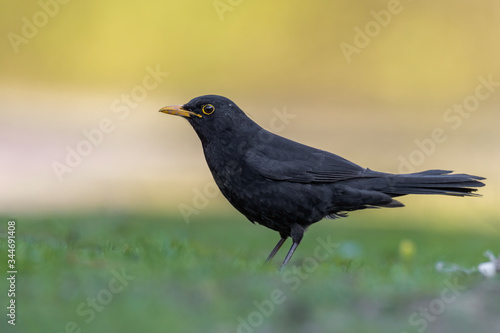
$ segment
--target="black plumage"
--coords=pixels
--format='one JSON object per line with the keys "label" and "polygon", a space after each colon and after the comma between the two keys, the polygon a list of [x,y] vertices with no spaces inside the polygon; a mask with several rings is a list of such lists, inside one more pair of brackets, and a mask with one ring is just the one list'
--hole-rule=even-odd
{"label": "black plumage", "polygon": [[433,170],[409,174],[394,174],[378,172],[363,168],[337,155],[298,143],[267,131],[254,122],[232,101],[222,96],[207,95],[195,98],[186,104],[161,108],[161,112],[182,116],[188,120],[200,138],[207,163],[215,181],[222,193],[233,206],[250,220],[279,232],[281,239],[270,254],[268,260],[273,257],[287,238],[291,236],[293,243],[282,265],[287,265],[308,226],[325,218],[334,218],[345,216],[346,212],[373,207],[404,207],[395,197],[410,194],[438,194],[458,196],[474,196],[475,188],[483,186],[482,177],[464,174],[451,174],[451,171]]}

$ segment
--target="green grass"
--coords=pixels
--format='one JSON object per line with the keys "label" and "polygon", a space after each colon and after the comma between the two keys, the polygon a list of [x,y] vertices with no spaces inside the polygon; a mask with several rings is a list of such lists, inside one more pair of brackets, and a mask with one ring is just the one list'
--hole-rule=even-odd
{"label": "green grass", "polygon": [[[499,253],[498,233],[485,234],[387,228],[377,229],[378,222],[371,214],[353,214],[347,219],[332,221],[326,220],[310,228],[287,270],[280,273],[276,270],[291,244],[289,240],[272,263],[264,266],[263,261],[278,239],[277,233],[249,223],[240,216],[198,216],[188,225],[176,216],[156,216],[117,214],[17,218],[16,238],[17,282],[16,288],[17,326],[7,325],[4,312],[0,332],[98,332],[414,332],[493,332],[498,328],[499,295],[500,285],[498,278],[486,279],[478,274],[467,275],[459,273],[446,274],[435,271],[435,263],[442,260],[470,267],[488,260],[481,255],[488,249]],[[1,269],[5,273],[7,256],[6,235],[8,218],[4,218],[0,229]],[[415,243],[416,251],[403,258],[398,247],[404,238]],[[6,279],[0,279],[0,290],[3,310],[7,288]],[[321,249],[320,244],[329,240],[337,244],[330,253]],[[90,298],[97,298],[96,309],[86,304]],[[114,277],[122,273],[128,276],[122,283]],[[458,285],[458,292],[448,291],[450,283]],[[420,311],[429,311],[427,320]],[[429,221],[430,226],[438,221]]]}

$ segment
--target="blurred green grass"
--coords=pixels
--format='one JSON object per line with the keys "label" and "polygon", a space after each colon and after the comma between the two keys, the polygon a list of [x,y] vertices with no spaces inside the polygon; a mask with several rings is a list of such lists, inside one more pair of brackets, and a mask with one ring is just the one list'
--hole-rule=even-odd
{"label": "blurred green grass", "polygon": [[[64,332],[67,322],[74,322],[82,332],[132,332],[136,331],[209,332],[417,332],[422,324],[412,326],[409,317],[422,308],[427,308],[440,297],[448,282],[464,285],[466,289],[429,322],[426,332],[451,332],[486,331],[498,323],[497,314],[499,279],[486,280],[478,274],[471,275],[438,273],[434,268],[437,261],[453,262],[469,268],[488,260],[482,256],[485,250],[499,251],[497,234],[476,234],[472,232],[440,231],[422,228],[415,231],[401,224],[401,228],[377,229],[378,217],[353,216],[339,221],[323,221],[311,227],[286,271],[278,273],[277,269],[290,244],[286,243],[272,264],[262,265],[263,261],[277,240],[279,235],[262,227],[252,225],[239,215],[200,216],[188,225],[178,217],[116,213],[17,218],[17,323],[15,330],[2,319],[0,326],[1,332]],[[311,261],[318,246],[318,238],[335,242],[340,246],[324,260]],[[113,293],[111,300],[103,295],[117,272],[130,276],[121,292]],[[91,307],[84,305],[89,297],[106,300],[106,304],[94,311],[95,318],[90,318]],[[402,240],[410,240],[415,246],[415,252],[403,259],[399,249]],[[282,292],[280,304],[269,305],[274,289]],[[0,247],[6,255],[5,226],[0,238]],[[7,288],[6,279],[1,279],[0,286],[3,294]],[[241,326],[242,321],[260,324],[254,326]],[[78,308],[88,310],[84,316]]]}

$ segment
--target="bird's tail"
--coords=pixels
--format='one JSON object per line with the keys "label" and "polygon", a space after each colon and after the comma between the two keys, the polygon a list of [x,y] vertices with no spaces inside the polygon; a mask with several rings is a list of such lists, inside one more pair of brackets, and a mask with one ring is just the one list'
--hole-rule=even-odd
{"label": "bird's tail", "polygon": [[465,174],[451,174],[453,171],[441,170],[428,170],[422,172],[407,174],[398,174],[386,175],[385,178],[387,187],[382,192],[392,196],[398,196],[410,194],[434,194],[458,196],[480,196],[474,192],[478,190],[476,188],[486,185],[480,181],[486,178]]}

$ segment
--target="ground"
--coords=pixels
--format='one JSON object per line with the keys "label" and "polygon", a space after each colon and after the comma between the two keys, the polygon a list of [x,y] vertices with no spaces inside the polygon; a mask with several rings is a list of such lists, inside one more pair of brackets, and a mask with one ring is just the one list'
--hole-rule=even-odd
{"label": "ground", "polygon": [[[483,278],[480,274],[446,273],[436,271],[435,264],[441,260],[470,268],[488,260],[482,255],[485,250],[499,251],[498,235],[460,231],[438,231],[434,228],[411,229],[409,223],[401,223],[400,228],[390,227],[381,228],[374,214],[353,214],[347,219],[333,221],[327,220],[311,227],[286,270],[278,272],[279,265],[290,245],[289,240],[271,264],[264,265],[263,261],[278,239],[278,234],[259,226],[254,226],[238,215],[200,216],[187,225],[179,216],[155,216],[144,214],[108,213],[16,218],[16,327],[9,325],[4,317],[0,323],[0,332],[319,332],[500,332],[499,308],[500,280]],[[7,260],[6,243],[7,221],[12,218],[4,217],[5,227],[0,232],[0,246]],[[7,280],[1,279],[0,291],[4,296],[8,289]],[[429,226],[439,222],[430,220]],[[5,312],[6,301],[1,302]]]}

